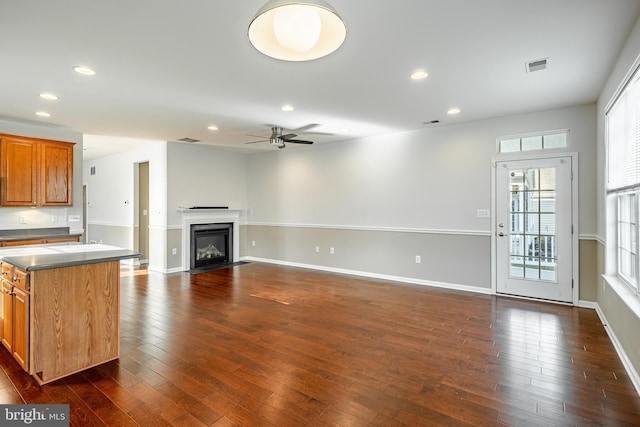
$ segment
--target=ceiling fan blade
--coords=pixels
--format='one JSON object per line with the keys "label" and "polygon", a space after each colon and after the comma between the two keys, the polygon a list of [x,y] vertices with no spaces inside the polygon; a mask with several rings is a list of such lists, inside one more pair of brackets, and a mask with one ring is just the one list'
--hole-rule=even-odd
{"label": "ceiling fan blade", "polygon": [[264,142],[268,142],[271,140],[267,139],[262,140],[248,142],[243,143],[245,144],[251,144]]}
{"label": "ceiling fan blade", "polygon": [[289,143],[306,144],[311,144],[315,143],[313,141],[303,140],[302,140],[289,139],[285,141]]}
{"label": "ceiling fan blade", "polygon": [[248,136],[258,138],[268,138],[268,136],[262,135],[246,134],[246,136]]}
{"label": "ceiling fan blade", "polygon": [[292,138],[294,138],[298,135],[292,133],[288,133],[290,134],[287,134],[279,136],[280,138],[284,140],[288,140]]}
{"label": "ceiling fan blade", "polygon": [[311,131],[309,130],[322,125],[316,123],[312,123],[295,129],[292,130],[295,132],[317,135],[326,135],[330,136],[334,135],[333,133],[323,132],[317,132]]}
{"label": "ceiling fan blade", "polygon": [[312,123],[295,129],[293,129],[293,131],[298,132],[304,132],[315,127],[320,126],[320,125],[316,123]]}
{"label": "ceiling fan blade", "polygon": [[331,136],[335,135],[334,133],[326,132],[318,132],[308,131],[310,132],[305,132],[306,134],[313,135],[320,135]]}

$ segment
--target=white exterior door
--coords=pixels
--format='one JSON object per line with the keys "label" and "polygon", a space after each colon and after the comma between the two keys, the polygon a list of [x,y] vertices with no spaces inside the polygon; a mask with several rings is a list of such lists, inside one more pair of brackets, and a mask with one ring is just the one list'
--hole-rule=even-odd
{"label": "white exterior door", "polygon": [[573,297],[572,181],[572,157],[567,157],[496,162],[495,231],[496,289],[497,293],[572,303]]}

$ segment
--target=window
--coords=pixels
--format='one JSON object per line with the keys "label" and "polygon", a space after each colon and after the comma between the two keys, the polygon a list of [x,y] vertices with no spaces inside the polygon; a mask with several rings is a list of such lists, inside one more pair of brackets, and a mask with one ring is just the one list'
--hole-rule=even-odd
{"label": "window", "polygon": [[568,130],[562,130],[529,135],[514,136],[501,138],[498,139],[498,153],[508,153],[528,151],[539,150],[544,150],[562,148],[568,147]]}
{"label": "window", "polygon": [[606,112],[607,170],[607,191],[608,197],[614,199],[608,204],[607,217],[615,218],[616,226],[615,240],[616,266],[616,276],[638,293],[638,275],[640,263],[640,256],[638,252],[640,197],[640,87],[639,78],[640,74],[637,70],[634,75],[620,92]]}

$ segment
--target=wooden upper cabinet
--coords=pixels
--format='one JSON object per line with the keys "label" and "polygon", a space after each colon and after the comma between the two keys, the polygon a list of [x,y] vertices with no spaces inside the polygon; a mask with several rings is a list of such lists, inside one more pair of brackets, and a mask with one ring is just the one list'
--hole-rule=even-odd
{"label": "wooden upper cabinet", "polygon": [[40,145],[40,151],[39,155],[41,163],[40,168],[39,190],[40,190],[39,200],[41,206],[72,206],[72,200],[73,153],[73,145],[68,143],[50,142],[42,142]]}
{"label": "wooden upper cabinet", "polygon": [[0,135],[0,205],[5,206],[72,206],[73,174],[73,143],[46,140],[8,135]]}
{"label": "wooden upper cabinet", "polygon": [[15,137],[3,137],[0,141],[0,201],[3,206],[37,206],[37,176],[38,169],[37,142],[31,139]]}

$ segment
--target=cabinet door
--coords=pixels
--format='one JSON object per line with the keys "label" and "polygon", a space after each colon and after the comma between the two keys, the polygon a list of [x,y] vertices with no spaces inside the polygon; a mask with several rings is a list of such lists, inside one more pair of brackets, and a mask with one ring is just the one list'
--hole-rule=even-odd
{"label": "cabinet door", "polygon": [[29,240],[19,240],[5,241],[2,246],[6,247],[19,246],[30,245],[41,244],[46,243],[46,240],[42,239],[31,239]]}
{"label": "cabinet door", "polygon": [[28,369],[27,362],[28,364],[29,322],[29,309],[30,295],[15,286],[13,289],[14,295],[14,302],[13,313],[14,317],[13,344],[13,348],[12,352],[15,359],[17,360],[24,370]]}
{"label": "cabinet door", "polygon": [[4,206],[35,206],[37,203],[37,145],[33,140],[11,137],[2,137],[0,141],[0,203]]}
{"label": "cabinet door", "polygon": [[39,201],[41,206],[72,206],[72,200],[73,153],[73,145],[66,143],[44,142],[40,144],[40,151],[41,169],[39,185],[40,193]]}
{"label": "cabinet door", "polygon": [[13,319],[14,315],[13,306],[13,286],[8,282],[2,280],[2,293],[1,297],[2,301],[3,315],[2,340],[3,345],[11,352],[13,353]]}

